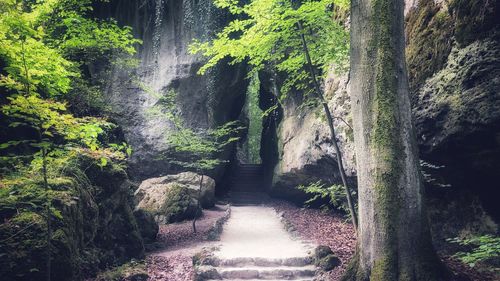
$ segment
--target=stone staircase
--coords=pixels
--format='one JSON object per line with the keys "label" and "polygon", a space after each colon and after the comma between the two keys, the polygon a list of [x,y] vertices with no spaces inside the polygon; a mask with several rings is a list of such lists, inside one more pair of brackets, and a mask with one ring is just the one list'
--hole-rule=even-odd
{"label": "stone staircase", "polygon": [[265,178],[262,165],[258,164],[240,164],[231,179],[230,184],[231,188],[230,189],[229,195],[232,205],[237,206],[259,205],[264,203],[270,198],[265,192]]}
{"label": "stone staircase", "polygon": [[283,225],[278,216],[272,208],[262,205],[270,198],[265,192],[265,180],[262,165],[239,165],[233,176],[229,195],[231,203],[231,217],[224,227],[221,237],[221,246],[197,267],[197,281],[219,280],[246,281],[269,280],[280,281],[284,280],[313,281],[316,274],[316,269],[305,244],[292,238],[284,229]]}
{"label": "stone staircase", "polygon": [[285,258],[281,259],[265,258],[243,258],[221,259],[212,259],[213,264],[198,267],[198,281],[205,280],[205,281],[224,280],[241,281],[271,280],[278,281],[287,280],[312,281],[316,273],[316,267],[311,264],[312,260],[308,257],[297,257],[295,258]]}

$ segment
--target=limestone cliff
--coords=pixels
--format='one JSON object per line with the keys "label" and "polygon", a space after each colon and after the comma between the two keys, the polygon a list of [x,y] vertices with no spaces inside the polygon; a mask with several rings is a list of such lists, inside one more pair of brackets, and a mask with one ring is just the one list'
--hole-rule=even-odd
{"label": "limestone cliff", "polygon": [[[462,189],[471,190],[480,196],[486,208],[493,214],[494,187],[499,180],[500,160],[500,81],[499,6],[498,1],[464,1],[460,0],[444,1],[423,0],[419,1],[407,1],[406,18],[407,64],[409,70],[413,112],[421,154],[430,186],[452,186],[454,191]],[[320,179],[338,183],[338,173],[332,146],[326,142],[329,136],[320,108],[298,109],[296,101],[292,99],[283,106],[283,118],[278,127],[278,163],[274,171],[274,188],[280,190],[285,186],[290,188],[304,182]],[[324,90],[334,115],[339,132],[338,140],[342,146],[348,174],[354,178],[356,174],[350,127],[343,121],[350,122],[350,104],[347,74],[340,75],[332,72],[326,78]]]}
{"label": "limestone cliff", "polygon": [[117,122],[123,128],[126,141],[131,144],[134,150],[130,165],[131,176],[140,179],[163,174],[171,173],[167,162],[158,157],[168,149],[165,143],[165,137],[172,129],[172,124],[164,118],[152,115],[153,108],[159,104],[165,95],[173,93],[177,96],[176,104],[186,124],[191,127],[203,128],[212,127],[228,121],[237,119],[243,105],[247,81],[243,79],[246,75],[244,66],[221,66],[213,69],[203,76],[196,74],[203,62],[202,58],[189,54],[188,46],[194,39],[207,40],[227,21],[227,15],[221,10],[214,7],[212,1],[206,0],[197,1],[193,0],[124,0],[100,4],[97,10],[101,13],[116,18],[120,24],[131,26],[136,36],[144,41],[137,55],[139,66],[133,69],[115,69],[107,90],[107,98]]}

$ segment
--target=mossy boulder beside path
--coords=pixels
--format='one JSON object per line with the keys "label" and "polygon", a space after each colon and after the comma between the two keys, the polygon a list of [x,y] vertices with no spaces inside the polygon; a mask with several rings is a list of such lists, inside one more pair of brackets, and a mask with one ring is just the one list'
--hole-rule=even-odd
{"label": "mossy boulder beside path", "polygon": [[187,219],[191,219],[201,214],[201,210],[199,210],[197,202],[199,199],[201,208],[209,208],[214,206],[215,202],[215,181],[211,178],[207,176],[203,176],[203,180],[201,192],[199,192],[201,179],[201,175],[191,172],[178,173],[179,174],[147,179],[141,183],[135,193],[135,197],[137,204],[137,209],[147,211],[153,214],[158,222],[169,223],[181,221]]}
{"label": "mossy boulder beside path", "polygon": [[[71,161],[63,175],[49,181],[54,212],[51,217],[52,233],[51,238],[52,280],[82,280],[85,276],[92,275],[100,269],[125,262],[133,258],[142,258],[144,254],[142,232],[139,225],[143,227],[147,222],[137,223],[130,201],[131,184],[125,171],[119,164],[111,163],[103,167],[98,165],[98,160],[84,156]],[[2,188],[10,194],[1,198],[0,203],[0,272],[1,280],[15,281],[44,280],[46,273],[47,248],[46,237],[47,224],[44,210],[35,207],[46,199],[42,183],[26,178],[18,183]],[[11,208],[17,208],[18,212],[11,212]]]}

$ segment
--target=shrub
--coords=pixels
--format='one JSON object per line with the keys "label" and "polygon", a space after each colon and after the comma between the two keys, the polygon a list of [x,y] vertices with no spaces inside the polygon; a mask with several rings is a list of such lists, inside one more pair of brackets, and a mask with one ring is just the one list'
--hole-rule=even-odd
{"label": "shrub", "polygon": [[[471,267],[475,267],[477,263],[483,263],[494,264],[500,262],[500,237],[491,235],[483,235],[481,236],[478,235],[463,239],[457,237],[447,239],[448,242],[461,245],[468,250],[458,252],[453,256]],[[500,268],[497,266],[493,266],[491,270],[500,273]]]}

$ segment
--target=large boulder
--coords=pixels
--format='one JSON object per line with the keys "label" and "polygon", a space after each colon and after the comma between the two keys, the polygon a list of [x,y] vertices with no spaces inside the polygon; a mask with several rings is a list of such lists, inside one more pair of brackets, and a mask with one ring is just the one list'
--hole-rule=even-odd
{"label": "large boulder", "polygon": [[157,221],[168,223],[180,221],[193,218],[201,214],[197,202],[200,201],[201,207],[206,208],[214,207],[215,201],[215,181],[211,178],[207,176],[203,176],[202,188],[200,193],[200,187],[201,175],[191,172],[183,172],[183,173],[161,177],[148,179],[142,182],[135,193],[135,197],[137,204],[137,209],[145,210],[153,214]]}

